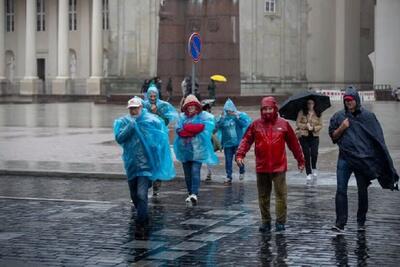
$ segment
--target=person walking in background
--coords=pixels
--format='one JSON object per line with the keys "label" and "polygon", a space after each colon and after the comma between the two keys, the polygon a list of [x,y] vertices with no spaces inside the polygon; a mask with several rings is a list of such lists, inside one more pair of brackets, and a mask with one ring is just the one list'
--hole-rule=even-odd
{"label": "person walking in background", "polygon": [[[222,149],[221,144],[217,137],[216,133],[217,129],[215,128],[213,132],[212,137],[211,139],[214,150],[216,152]],[[212,114],[212,104],[216,101],[208,99],[210,100],[204,100],[201,102],[202,106],[202,110]],[[212,165],[208,164],[207,165],[207,175],[205,180],[207,181],[211,181],[212,179]]]}
{"label": "person walking in background", "polygon": [[343,97],[344,109],[337,112],[331,117],[329,128],[329,134],[333,142],[339,146],[339,152],[337,166],[337,189],[335,198],[336,212],[336,221],[332,229],[334,232],[343,232],[348,218],[348,206],[347,189],[349,180],[352,173],[354,173],[356,179],[358,191],[358,202],[357,221],[358,231],[365,231],[366,216],[368,209],[368,187],[373,179],[377,179],[382,187],[393,190],[398,190],[398,183],[399,177],[393,165],[393,162],[386,146],[382,129],[374,113],[368,111],[361,106],[360,97],[356,89],[352,86],[346,88],[345,93]]}
{"label": "person walking in background", "polygon": [[154,81],[155,85],[158,90],[159,94],[159,99],[163,100],[161,99],[163,99],[162,94],[162,81],[160,77],[156,76],[154,79]]}
{"label": "person walking in background", "polygon": [[[144,101],[143,106],[151,113],[156,115],[161,118],[164,122],[166,126],[167,126],[178,118],[178,113],[174,107],[169,103],[165,101],[159,99],[159,93],[157,88],[152,84],[147,91],[146,101]],[[161,185],[161,180],[157,180],[153,182],[153,196],[158,196]]]}
{"label": "person walking in background", "polygon": [[317,165],[319,142],[319,133],[322,128],[322,124],[321,115],[316,112],[316,102],[310,97],[305,103],[302,110],[299,111],[297,118],[296,123],[300,144],[301,144],[305,159],[305,166],[307,178],[307,184],[311,184],[314,177],[314,182],[317,177]]}
{"label": "person walking in background", "polygon": [[169,77],[168,82],[166,88],[167,94],[168,92],[168,97],[166,101],[170,102],[169,101],[171,100],[173,92],[172,79],[173,78]]}
{"label": "person walking in background", "polygon": [[115,140],[123,147],[123,153],[122,157],[127,176],[131,199],[137,211],[136,225],[137,235],[143,235],[148,222],[148,190],[151,185],[151,181],[157,179],[170,180],[176,176],[168,140],[168,131],[163,121],[158,117],[150,113],[143,109],[142,100],[138,97],[134,97],[128,101],[129,114],[115,120],[114,125],[114,130]]}
{"label": "person walking in background", "polygon": [[214,165],[218,163],[218,159],[214,151],[211,141],[211,136],[215,127],[214,116],[207,112],[203,111],[199,100],[193,95],[188,95],[185,99],[182,108],[183,112],[180,116],[175,128],[177,135],[174,142],[174,150],[177,160],[182,161],[185,179],[188,192],[188,195],[185,201],[194,205],[197,205],[200,183],[201,167],[202,163]]}
{"label": "person walking in background", "polygon": [[[226,178],[224,182],[225,185],[232,185],[232,162],[235,156],[236,152],[244,133],[250,124],[251,123],[251,119],[246,113],[238,111],[232,100],[228,98],[224,105],[223,111],[221,117],[217,121],[217,130],[219,130],[221,134],[221,144],[223,148],[225,157],[225,162]],[[244,163],[239,169],[239,180],[243,180],[245,173],[245,168]]]}
{"label": "person walking in background", "polygon": [[244,166],[244,159],[246,154],[250,149],[253,143],[255,143],[256,171],[257,175],[257,184],[259,204],[262,219],[262,223],[259,229],[262,232],[269,232],[271,228],[270,204],[272,183],[274,183],[275,194],[276,198],[276,231],[281,231],[285,230],[285,226],[287,214],[287,186],[286,182],[287,160],[285,144],[287,144],[297,161],[299,170],[304,170],[304,157],[298,140],[293,129],[286,120],[278,116],[278,107],[274,97],[264,97],[261,102],[261,118],[254,121],[247,130],[240,144],[236,154],[236,161],[239,167]]}
{"label": "person walking in background", "polygon": [[216,99],[216,93],[215,95],[216,89],[216,84],[214,80],[210,79],[210,84],[209,82],[208,88],[209,98],[212,99]]}
{"label": "person walking in background", "polygon": [[141,89],[141,93],[144,97],[146,100],[146,94],[150,84],[150,80],[146,79],[145,79],[142,85]]}

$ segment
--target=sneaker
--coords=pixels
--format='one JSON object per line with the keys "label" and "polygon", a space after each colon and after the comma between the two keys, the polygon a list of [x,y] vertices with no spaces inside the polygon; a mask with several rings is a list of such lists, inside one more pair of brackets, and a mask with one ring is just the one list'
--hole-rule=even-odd
{"label": "sneaker", "polygon": [[318,170],[316,169],[312,169],[312,176],[315,178],[317,178],[318,174]]}
{"label": "sneaker", "polygon": [[268,232],[270,232],[271,228],[271,224],[269,223],[262,223],[260,227],[259,226],[259,231],[263,233]]}
{"label": "sneaker", "polygon": [[285,231],[285,225],[280,223],[276,223],[275,227],[276,225],[276,232],[277,232]]}
{"label": "sneaker", "polygon": [[228,178],[227,177],[224,181],[224,185],[231,185],[232,183],[232,179]]}
{"label": "sneaker", "polygon": [[343,233],[344,231],[344,226],[339,225],[335,224],[336,225],[332,226],[331,230],[338,233]]}
{"label": "sneaker", "polygon": [[242,181],[244,180],[244,173],[240,173],[242,174],[239,174],[239,180]]}
{"label": "sneaker", "polygon": [[211,181],[212,177],[212,174],[210,173],[208,173],[206,177],[205,181]]}
{"label": "sneaker", "polygon": [[188,194],[187,198],[185,200],[186,204],[187,203],[191,202],[191,194]]}
{"label": "sneaker", "polygon": [[310,175],[307,175],[306,180],[306,185],[311,185],[313,180],[312,174],[308,174]]}
{"label": "sneaker", "polygon": [[196,205],[198,201],[198,199],[196,195],[195,194],[191,194],[189,197],[191,202],[192,202],[193,205]]}

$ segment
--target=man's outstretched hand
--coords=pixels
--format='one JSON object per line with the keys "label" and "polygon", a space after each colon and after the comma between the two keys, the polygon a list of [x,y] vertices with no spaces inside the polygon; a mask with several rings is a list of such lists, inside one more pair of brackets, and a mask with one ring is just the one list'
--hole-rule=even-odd
{"label": "man's outstretched hand", "polygon": [[299,168],[300,172],[304,172],[303,171],[305,167],[303,163],[302,165],[298,165],[298,170]]}
{"label": "man's outstretched hand", "polygon": [[237,165],[240,167],[244,166],[244,159],[240,158],[237,158],[236,161]]}

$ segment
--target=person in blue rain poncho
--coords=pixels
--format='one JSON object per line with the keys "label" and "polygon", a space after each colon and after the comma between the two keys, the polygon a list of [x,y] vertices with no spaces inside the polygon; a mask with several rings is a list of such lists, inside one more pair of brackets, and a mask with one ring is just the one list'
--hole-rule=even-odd
{"label": "person in blue rain poncho", "polygon": [[207,164],[214,165],[218,164],[218,159],[215,153],[211,140],[211,136],[215,126],[214,117],[213,115],[207,112],[203,111],[199,100],[193,95],[188,95],[185,99],[182,108],[183,114],[182,112],[175,128],[177,135],[174,142],[174,150],[177,160],[182,161],[185,179],[188,192],[186,202],[195,205],[197,204],[200,184],[200,172],[202,163]]}
{"label": "person in blue rain poncho", "polygon": [[176,176],[168,140],[168,130],[163,121],[143,108],[142,99],[135,97],[128,101],[129,114],[115,120],[114,125],[114,133],[117,143],[121,145],[123,149],[123,153],[122,157],[127,176],[131,199],[137,211],[137,218],[136,223],[140,230],[144,232],[144,228],[148,221],[148,189],[151,185],[151,181],[158,179],[166,180],[170,180]]}
{"label": "person in blue rain poncho", "polygon": [[[224,150],[225,160],[225,168],[227,177],[224,182],[225,185],[230,185],[232,182],[232,163],[241,140],[246,130],[251,123],[251,119],[246,113],[238,111],[236,107],[231,99],[227,99],[221,117],[217,121],[216,125],[219,132],[221,136],[221,144]],[[245,169],[244,165],[241,165],[239,169],[239,180],[244,180]]]}
{"label": "person in blue rain poncho", "polygon": [[[178,119],[178,114],[175,108],[169,103],[165,101],[159,99],[159,92],[155,85],[151,84],[147,91],[147,95],[146,99],[142,105],[150,112],[160,117],[164,121],[166,126],[170,123]],[[157,180],[153,182],[153,196],[158,196],[161,185],[161,180]]]}

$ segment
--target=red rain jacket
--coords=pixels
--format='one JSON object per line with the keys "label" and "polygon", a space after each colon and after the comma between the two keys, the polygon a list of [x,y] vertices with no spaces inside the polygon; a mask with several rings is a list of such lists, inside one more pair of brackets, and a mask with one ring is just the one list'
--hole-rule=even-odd
{"label": "red rain jacket", "polygon": [[286,143],[292,152],[298,163],[298,166],[304,166],[304,158],[302,150],[294,131],[288,122],[284,119],[277,116],[277,109],[275,100],[272,102],[264,101],[274,99],[269,97],[263,99],[262,108],[268,104],[275,103],[276,114],[272,120],[268,121],[262,118],[255,121],[248,128],[240,144],[236,154],[236,159],[243,159],[253,143],[255,143],[256,169],[256,173],[277,173],[287,171],[287,161],[285,145]]}

